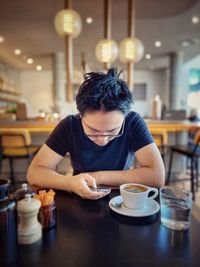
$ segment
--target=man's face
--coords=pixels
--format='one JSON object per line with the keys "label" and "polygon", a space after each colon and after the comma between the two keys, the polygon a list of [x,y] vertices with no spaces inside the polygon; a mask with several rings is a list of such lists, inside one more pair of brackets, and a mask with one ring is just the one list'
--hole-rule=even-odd
{"label": "man's face", "polygon": [[96,111],[94,112],[89,112],[85,114],[82,118],[82,124],[85,135],[91,140],[98,145],[103,146],[107,144],[110,141],[117,137],[118,137],[123,134],[124,122],[124,116],[122,112],[118,111],[112,111],[108,112],[102,111]]}

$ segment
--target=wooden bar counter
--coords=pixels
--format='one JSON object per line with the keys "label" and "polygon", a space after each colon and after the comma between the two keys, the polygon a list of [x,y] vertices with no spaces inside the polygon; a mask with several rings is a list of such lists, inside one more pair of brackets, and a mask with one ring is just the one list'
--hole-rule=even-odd
{"label": "wooden bar counter", "polygon": [[177,120],[152,120],[148,119],[144,121],[147,123],[147,124],[150,130],[152,129],[150,128],[165,129],[168,133],[171,132],[179,132],[188,131],[200,128],[200,122],[191,122],[187,120],[175,121]]}
{"label": "wooden bar counter", "polygon": [[[27,129],[31,132],[51,132],[55,127],[59,121],[53,121],[28,120],[24,121],[18,121],[10,122],[0,121],[0,128],[23,128]],[[168,132],[180,132],[187,131],[200,128],[200,122],[197,123],[188,121],[188,120],[179,121],[175,121],[155,120],[146,119],[145,121],[147,124],[150,130],[152,129],[150,128],[164,129]]]}
{"label": "wooden bar counter", "polygon": [[24,121],[19,121],[9,122],[1,121],[0,124],[0,128],[10,128],[17,129],[21,128],[29,130],[31,132],[51,132],[55,127],[58,123],[60,121],[50,121],[30,120],[26,120]]}

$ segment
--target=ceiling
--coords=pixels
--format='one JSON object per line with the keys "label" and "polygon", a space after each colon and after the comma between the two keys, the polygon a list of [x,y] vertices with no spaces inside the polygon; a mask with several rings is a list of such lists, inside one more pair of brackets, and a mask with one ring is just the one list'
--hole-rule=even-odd
{"label": "ceiling", "polygon": [[[59,51],[64,51],[64,39],[58,36],[54,28],[54,18],[56,13],[64,7],[64,0],[57,0],[0,0],[0,35],[5,38],[4,42],[0,44],[0,59],[3,61],[21,69],[35,69],[36,64],[42,65],[44,70],[52,68],[52,62],[53,54]],[[195,15],[200,17],[200,0],[136,0],[136,37],[140,39],[144,45],[146,53],[150,53],[152,57],[150,61],[145,59],[135,65],[135,69],[144,69],[163,68],[167,66],[168,62],[168,54],[177,51],[183,51],[185,56],[185,62],[200,53],[200,22],[196,24],[191,24],[191,18]],[[81,54],[83,51],[88,69],[97,70],[102,69],[102,66],[97,60],[95,56],[95,47],[98,41],[103,38],[104,31],[103,26],[103,0],[73,0],[73,9],[77,11],[82,17],[83,27],[82,31],[78,37],[74,39],[73,43],[74,55],[74,64],[76,69],[81,70]],[[127,37],[127,0],[112,0],[112,38],[119,44],[121,40]],[[27,57],[32,57],[35,64],[29,65],[25,62]],[[159,39],[163,44],[160,48],[156,48],[153,43]],[[22,55],[17,56],[12,52],[19,47],[22,51]],[[93,24],[88,24],[84,21],[88,16],[93,18]],[[185,48],[180,44],[184,41],[188,41],[190,45]],[[118,59],[113,65],[124,68]]]}

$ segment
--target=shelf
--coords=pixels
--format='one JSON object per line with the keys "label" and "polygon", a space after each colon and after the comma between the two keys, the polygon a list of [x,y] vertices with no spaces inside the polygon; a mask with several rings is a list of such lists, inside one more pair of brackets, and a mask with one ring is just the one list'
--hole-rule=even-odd
{"label": "shelf", "polygon": [[5,97],[1,97],[0,95],[0,101],[8,102],[13,103],[19,103],[21,102],[17,99],[10,99]]}
{"label": "shelf", "polygon": [[0,87],[0,94],[1,92],[4,93],[11,95],[14,95],[21,96],[21,93],[7,90],[8,89],[1,89]]}

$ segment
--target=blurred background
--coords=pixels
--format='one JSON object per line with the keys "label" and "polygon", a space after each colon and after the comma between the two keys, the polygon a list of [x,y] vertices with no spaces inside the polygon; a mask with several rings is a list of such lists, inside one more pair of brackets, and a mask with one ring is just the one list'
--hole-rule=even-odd
{"label": "blurred background", "polygon": [[[95,50],[98,42],[105,38],[105,9],[106,1],[100,0],[76,0],[70,1],[71,8],[79,14],[81,21],[81,30],[71,43],[73,47],[69,52],[72,59],[70,63],[66,53],[68,48],[66,39],[69,37],[60,37],[55,28],[55,15],[68,4],[68,1],[56,0],[31,1],[27,0],[0,0],[0,113],[15,113],[17,103],[26,103],[27,117],[31,118],[52,112],[56,112],[62,117],[70,113],[76,113],[74,98],[86,71],[105,71],[105,66],[96,57]],[[110,14],[109,37],[114,40],[119,50],[121,41],[128,37],[128,27],[132,26],[132,37],[136,37],[142,42],[144,49],[141,59],[130,67],[133,77],[131,87],[135,100],[134,109],[146,118],[152,118],[152,100],[159,96],[162,103],[162,110],[185,110],[185,117],[194,116],[200,116],[200,9],[200,0],[136,0],[132,20],[129,22],[128,1],[122,0],[111,0],[110,5]],[[127,64],[122,62],[117,55],[116,59],[109,65],[125,70],[121,77],[127,80]],[[67,85],[69,81],[66,71],[70,71],[73,97],[67,99]],[[71,65],[70,70],[66,70],[67,63]]]}

